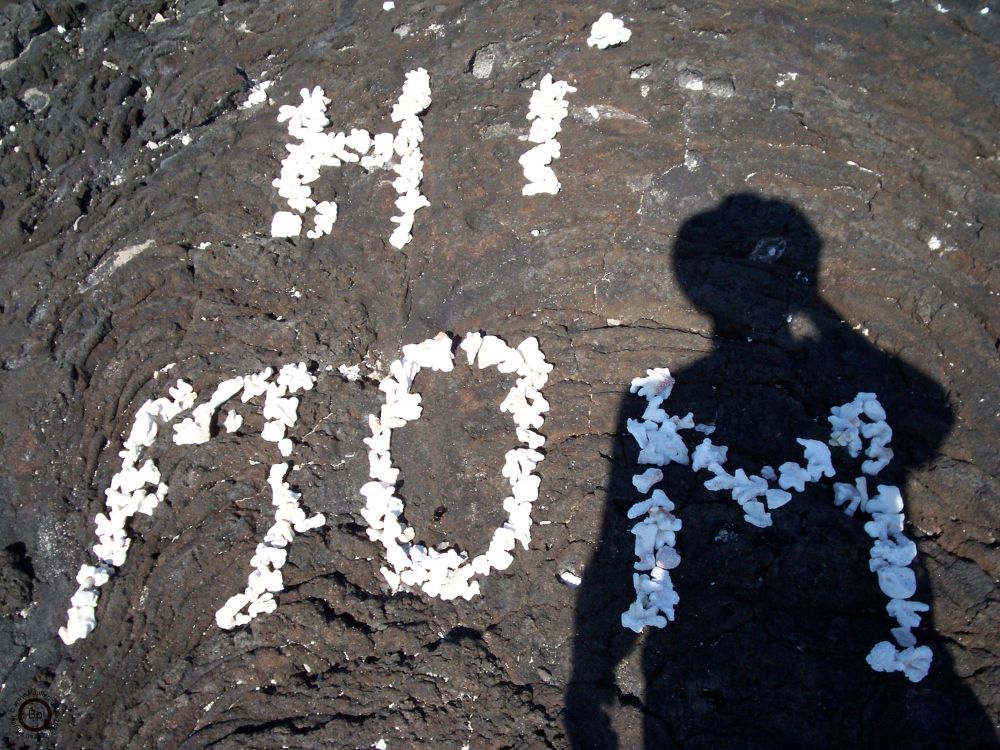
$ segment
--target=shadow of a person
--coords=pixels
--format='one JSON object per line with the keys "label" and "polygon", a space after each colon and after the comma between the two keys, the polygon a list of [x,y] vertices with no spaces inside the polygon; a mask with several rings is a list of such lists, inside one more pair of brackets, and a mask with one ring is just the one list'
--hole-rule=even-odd
{"label": "shadow of a person", "polygon": [[[639,637],[622,627],[620,616],[633,599],[634,538],[626,511],[640,498],[630,479],[645,468],[637,465],[638,447],[625,429],[628,418],[640,418],[647,401],[626,393],[622,401],[601,535],[578,592],[572,677],[566,693],[566,724],[571,748],[727,748],[994,747],[995,736],[987,716],[952,671],[945,652],[928,627],[917,629],[918,640],[935,651],[930,674],[918,684],[901,675],[872,672],[864,657],[877,642],[890,639],[886,600],[867,564],[870,541],[863,530],[863,513],[850,518],[832,503],[831,479],[810,486],[773,514],[774,526],[762,530],[748,525],[728,493],[707,491],[702,484],[712,475],[671,463],[658,486],[674,501],[683,524],[677,543],[682,565],[671,572],[680,599],[676,619],[663,630],[646,628],[640,653],[631,653]],[[894,460],[868,484],[897,484],[904,492],[907,473],[932,459],[954,419],[943,388],[902,360],[884,353],[849,328],[815,291],[821,240],[807,219],[789,203],[752,194],[734,194],[682,224],[672,257],[676,278],[692,303],[713,319],[713,352],[674,374],[676,384],[664,407],[669,413],[716,425],[713,442],[730,446],[728,469],[759,473],[763,466],[804,460],[796,438],[829,439],[829,408],[851,401],[859,391],[877,393],[893,431]],[[834,448],[837,481],[852,482],[861,465]],[[931,603],[917,556],[918,600]]]}

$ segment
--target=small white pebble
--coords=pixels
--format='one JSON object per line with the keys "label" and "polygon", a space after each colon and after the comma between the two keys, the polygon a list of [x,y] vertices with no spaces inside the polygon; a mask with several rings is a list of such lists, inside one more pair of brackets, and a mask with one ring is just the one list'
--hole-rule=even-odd
{"label": "small white pebble", "polygon": [[277,211],[272,219],[271,232],[272,237],[281,238],[296,237],[300,234],[302,227],[302,220],[300,216],[291,212],[285,211]]}
{"label": "small white pebble", "polygon": [[560,574],[560,578],[564,583],[572,588],[577,588],[583,580],[578,576],[569,571],[565,571]]}
{"label": "small white pebble", "polygon": [[626,28],[622,20],[614,17],[611,13],[605,11],[592,26],[590,35],[587,41],[588,46],[604,49],[611,46],[616,46],[627,42],[631,37],[631,31]]}
{"label": "small white pebble", "polygon": [[360,365],[354,365],[350,366],[343,364],[338,367],[339,374],[349,381],[355,382],[361,379]]}
{"label": "small white pebble", "polygon": [[224,421],[224,427],[228,433],[232,433],[239,429],[243,422],[243,418],[234,411],[230,409]]}

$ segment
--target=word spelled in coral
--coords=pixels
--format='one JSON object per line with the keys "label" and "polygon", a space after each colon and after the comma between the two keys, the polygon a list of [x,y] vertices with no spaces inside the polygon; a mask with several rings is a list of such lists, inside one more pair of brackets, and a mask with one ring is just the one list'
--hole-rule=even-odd
{"label": "word spelled in coral", "polygon": [[373,135],[363,129],[331,133],[324,130],[329,123],[326,113],[330,101],[321,87],[301,90],[302,103],[296,106],[286,105],[279,109],[278,122],[287,122],[288,133],[300,142],[286,145],[288,156],[283,160],[280,176],[272,182],[292,210],[275,212],[270,233],[275,237],[298,237],[302,229],[302,218],[310,209],[314,211],[314,226],[305,235],[311,239],[317,239],[331,232],[338,215],[337,203],[332,200],[315,201],[310,184],[317,180],[323,167],[338,167],[345,163],[357,163],[368,172],[378,169],[391,169],[397,176],[392,184],[398,195],[396,206],[401,213],[390,220],[397,225],[388,239],[391,245],[399,250],[411,241],[415,212],[431,204],[420,191],[424,166],[422,150],[423,128],[420,117],[431,105],[430,77],[426,70],[421,68],[407,73],[401,94],[391,113],[391,120],[399,125],[396,133],[386,132]]}

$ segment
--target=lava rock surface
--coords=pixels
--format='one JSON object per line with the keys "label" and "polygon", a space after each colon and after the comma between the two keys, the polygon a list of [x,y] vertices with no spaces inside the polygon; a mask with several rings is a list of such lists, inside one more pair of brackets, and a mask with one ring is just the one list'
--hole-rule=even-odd
{"label": "lava rock surface", "polygon": [[[995,748],[1000,717],[998,363],[998,14],[971,2],[569,2],[377,2],[52,1],[0,7],[0,704],[8,747],[37,747],[39,740],[8,721],[20,696],[34,689],[51,699],[59,721],[47,741],[69,748],[370,748],[383,737],[388,747]],[[389,593],[359,512],[368,466],[362,440],[381,397],[374,379],[401,350],[441,330],[537,338],[554,369],[544,395],[552,403],[531,543],[469,603]],[[627,395],[630,379],[664,365],[679,378],[669,408],[717,425],[716,439],[748,470],[799,458],[794,437],[822,437],[829,409],[871,386],[887,404],[897,458],[884,480],[901,482],[918,555],[919,598],[932,606],[918,639],[934,649],[934,667],[922,683],[870,671],[864,657],[892,626],[868,562],[863,522],[834,509],[828,484],[794,499],[764,531],[745,525],[733,503],[672,466],[664,484],[681,516],[678,620],[637,640],[616,622],[632,597],[629,522],[635,454],[623,424],[642,405]],[[101,592],[96,631],[70,647],[55,636],[94,538],[94,522],[136,408],[181,376],[203,394],[224,378],[298,360],[309,363],[319,383],[301,398],[291,481],[328,526],[294,540],[277,611],[235,631],[219,631],[213,613],[245,584],[253,549],[273,518],[265,476],[275,446],[259,441],[260,415],[200,446],[154,446],[171,495],[153,516],[133,519],[128,561]],[[502,454],[516,443],[508,417],[496,411],[509,380],[461,365],[454,374],[421,374],[424,414],[393,441],[409,521],[427,543],[453,543],[476,554],[502,519]],[[406,70],[428,69],[435,101],[423,119],[426,208],[417,213],[413,242],[398,252],[387,244],[394,199],[390,173],[331,168],[316,185],[341,205],[333,234],[318,240],[270,238],[270,217],[285,206],[272,187],[289,137],[275,115],[305,87],[324,86],[333,128],[385,129]],[[557,196],[521,197],[529,93],[546,72],[575,86],[561,133]],[[585,46],[590,25],[608,9],[634,32],[627,45],[600,51]],[[785,239],[788,257],[768,267],[745,261],[756,240]],[[267,103],[241,108],[252,85],[273,80]],[[718,262],[680,263],[691,249],[720,253]],[[361,365],[359,382],[338,375],[339,365]],[[584,578],[576,590],[559,580],[565,570]]]}

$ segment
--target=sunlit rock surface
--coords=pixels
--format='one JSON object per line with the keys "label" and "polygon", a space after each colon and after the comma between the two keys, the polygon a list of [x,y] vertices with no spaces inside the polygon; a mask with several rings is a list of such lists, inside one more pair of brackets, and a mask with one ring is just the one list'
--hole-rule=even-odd
{"label": "sunlit rock surface", "polygon": [[[967,2],[761,3],[687,1],[615,7],[577,2],[337,2],[107,2],[16,4],[0,8],[0,603],[0,733],[10,747],[37,747],[8,720],[19,696],[36,689],[57,703],[59,747],[109,748],[440,747],[622,747],[994,748],[998,700],[998,373],[996,127],[998,14]],[[544,451],[530,543],[469,602],[388,593],[382,549],[364,534],[367,419],[381,404],[377,383],[403,347],[442,332],[483,331],[515,343],[534,335],[550,363]],[[618,621],[633,597],[632,475],[640,473],[625,425],[647,406],[627,389],[646,369],[666,366],[677,379],[670,406],[718,429],[711,435],[748,474],[803,458],[795,438],[826,439],[829,408],[875,391],[893,429],[889,484],[901,486],[916,557],[917,599],[931,606],[917,637],[934,652],[930,674],[921,683],[873,671],[864,658],[892,624],[870,561],[864,521],[837,508],[826,477],[777,512],[769,529],[749,528],[730,498],[704,489],[689,467],[669,466],[663,482],[681,520],[676,621],[636,642]],[[69,647],[57,637],[125,438],[139,407],[182,377],[206,395],[225,378],[302,360],[318,375],[315,389],[300,395],[287,483],[327,523],[290,546],[277,609],[231,631],[217,628],[214,613],[247,583],[247,564],[274,520],[259,410],[228,434],[218,414],[208,443],[187,446],[160,439],[149,451],[171,492],[152,516],[133,516],[127,564],[102,588],[95,631]],[[422,417],[394,435],[391,457],[405,479],[406,520],[428,543],[484,550],[505,516],[504,454],[521,442],[499,407],[514,376],[465,366],[420,382]],[[406,72],[423,67],[433,80],[433,103],[422,117],[423,207],[403,248],[388,245],[397,194],[385,170],[325,169],[312,194],[339,207],[329,235],[272,238],[272,217],[288,205],[274,187],[289,136],[276,114],[306,87],[323,86],[331,131],[395,131],[388,117]],[[559,134],[558,195],[521,196],[530,96],[546,73],[575,87]],[[601,50],[586,45],[593,21],[608,10],[633,32],[626,44]],[[726,256],[687,275],[674,256],[688,246]]]}

